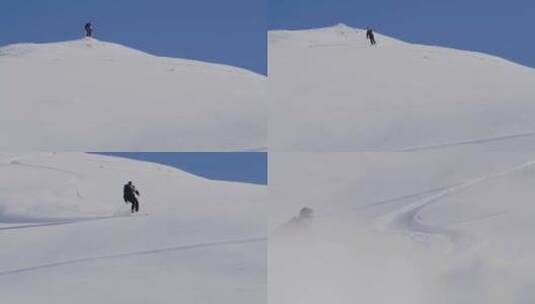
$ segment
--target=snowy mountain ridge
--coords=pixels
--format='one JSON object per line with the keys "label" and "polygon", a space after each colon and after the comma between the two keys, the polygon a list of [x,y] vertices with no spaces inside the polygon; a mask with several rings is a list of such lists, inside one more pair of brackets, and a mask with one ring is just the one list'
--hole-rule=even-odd
{"label": "snowy mountain ridge", "polygon": [[[333,46],[332,47],[348,45],[356,45],[364,47],[369,44],[361,39],[365,37],[366,29],[354,28],[342,23],[337,24],[337,25],[320,28],[292,30],[279,30],[271,31],[269,35],[269,42],[272,43],[284,42],[285,40],[294,41],[298,41],[310,47]],[[375,36],[381,39],[383,45],[406,44],[407,43],[397,39],[378,34]],[[328,44],[330,41],[331,45]]]}
{"label": "snowy mountain ridge", "polygon": [[[195,176],[178,169],[157,164],[101,155],[78,153],[16,153],[0,154],[0,249],[0,291],[4,301],[12,303],[35,303],[45,299],[49,302],[62,303],[92,303],[105,299],[109,303],[172,303],[181,302],[196,303],[254,303],[265,300],[266,247],[265,206],[267,187],[233,182],[218,182]],[[130,215],[130,206],[123,201],[123,185],[131,179],[140,193],[140,214]]]}
{"label": "snowy mountain ridge", "polygon": [[265,77],[239,68],[190,60],[159,57],[116,44],[89,38],[72,41],[41,44],[15,44],[0,49],[0,99],[3,103],[3,110],[0,114],[0,148],[5,151],[215,151],[236,151],[265,150],[267,138],[267,127]]}
{"label": "snowy mountain ridge", "polygon": [[[157,56],[132,48],[119,44],[87,37],[82,39],[68,41],[45,43],[20,43],[8,45],[0,48],[0,56],[4,56],[25,59],[31,56],[35,56],[44,59],[59,61],[66,58],[73,59],[93,59],[113,62],[128,57],[137,57],[137,59],[155,63],[159,62],[163,64],[173,61],[178,64],[182,64],[202,70],[204,69],[208,72],[225,72],[237,74],[244,77],[258,78],[262,79],[263,76],[251,71],[237,67],[214,63],[208,63],[196,60]],[[96,55],[96,58],[90,58]]]}
{"label": "snowy mountain ridge", "polygon": [[376,34],[377,46],[370,46],[362,30],[340,25],[321,29],[269,31],[269,84],[271,101],[270,108],[270,148],[281,151],[394,151],[461,144],[477,149],[501,149],[501,143],[521,145],[530,149],[535,149],[534,133],[535,125],[531,118],[535,113],[535,105],[531,102],[535,97],[535,70],[489,55],[440,47],[412,44]]}
{"label": "snowy mountain ridge", "polygon": [[[342,23],[321,28],[292,30],[277,30],[270,32],[269,39],[269,43],[279,43],[300,41],[304,45],[312,48],[317,47],[343,47],[356,46],[370,48],[369,42],[365,40],[366,29],[352,27]],[[473,55],[476,59],[489,61],[498,64],[502,64],[507,63],[516,65],[521,68],[529,70],[535,70],[531,67],[522,65],[504,58],[495,55],[474,51],[441,46],[437,45],[414,43],[408,42],[376,32],[374,32],[377,41],[380,42],[376,47],[415,47],[420,48],[422,52],[428,51],[435,52],[441,52],[466,56]]]}

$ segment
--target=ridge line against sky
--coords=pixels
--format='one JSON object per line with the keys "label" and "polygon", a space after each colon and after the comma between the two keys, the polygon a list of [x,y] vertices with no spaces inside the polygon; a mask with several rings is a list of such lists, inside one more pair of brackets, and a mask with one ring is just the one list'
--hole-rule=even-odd
{"label": "ridge line against sky", "polygon": [[235,0],[222,1],[206,0],[155,0],[151,1],[135,0],[76,0],[3,0],[0,12],[0,47],[15,43],[52,42],[75,40],[83,37],[83,25],[90,20],[93,24],[95,38],[106,41],[120,44],[158,56],[190,59],[239,67],[267,75],[267,26],[265,1]]}
{"label": "ridge line against sky", "polygon": [[94,154],[124,158],[155,163],[173,167],[195,175],[214,180],[248,183],[262,185],[267,185],[268,181],[267,178],[267,152],[88,152]]}
{"label": "ridge line against sky", "polygon": [[531,39],[535,25],[535,2],[527,0],[502,1],[498,0],[478,0],[464,1],[460,0],[442,1],[406,0],[407,1],[391,0],[357,1],[350,0],[270,0],[268,7],[268,30],[290,30],[319,28],[343,23],[351,27],[364,28],[371,26],[379,33],[408,42],[481,52],[501,57],[517,63],[535,68],[535,40]]}

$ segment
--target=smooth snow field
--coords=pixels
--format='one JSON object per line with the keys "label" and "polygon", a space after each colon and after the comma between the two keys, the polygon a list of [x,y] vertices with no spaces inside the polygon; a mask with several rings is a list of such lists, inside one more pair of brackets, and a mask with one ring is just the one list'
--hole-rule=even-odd
{"label": "smooth snow field", "polygon": [[[241,183],[214,181],[195,176],[174,168],[150,163],[98,155],[79,153],[27,153],[23,154],[0,154],[0,291],[2,303],[89,303],[266,303],[266,234],[265,205],[268,187]],[[140,214],[129,215],[129,206],[122,201],[122,186],[131,179],[140,192]]]}
{"label": "smooth snow field", "polygon": [[371,47],[365,37],[365,31],[342,25],[318,29],[289,31],[281,30],[269,32],[269,77],[270,117],[269,146],[272,151],[319,151],[401,151],[433,149],[446,146],[465,145],[484,151],[500,150],[501,145],[515,145],[535,151],[535,70],[492,56],[479,53],[413,44],[376,34],[377,46]]}
{"label": "smooth snow field", "polygon": [[[478,303],[501,304],[505,303],[524,304],[533,303],[535,291],[535,157],[532,153],[503,152],[485,153],[447,150],[399,153],[270,153],[270,204],[268,260],[268,282],[270,303],[282,304],[363,303],[390,304],[469,304]],[[315,210],[312,219],[293,224],[287,222],[305,205]]]}
{"label": "smooth snow field", "polygon": [[229,66],[205,63],[191,60],[157,57],[120,45],[89,38],[72,41],[41,44],[18,44],[0,47],[0,151],[237,151],[266,150],[267,137],[266,80],[264,76],[245,70]]}

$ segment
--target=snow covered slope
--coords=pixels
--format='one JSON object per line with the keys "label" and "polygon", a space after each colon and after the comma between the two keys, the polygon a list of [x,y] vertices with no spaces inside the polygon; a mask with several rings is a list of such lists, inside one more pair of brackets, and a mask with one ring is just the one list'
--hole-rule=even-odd
{"label": "snow covered slope", "polygon": [[535,146],[535,70],[484,54],[436,47],[411,44],[377,34],[378,46],[370,47],[362,30],[340,25],[326,28],[296,31],[273,31],[269,33],[269,52],[270,132],[270,149],[291,151],[381,151],[425,149],[456,145],[469,145],[480,150],[494,150],[496,144],[519,145],[533,150]]}
{"label": "snow covered slope", "polygon": [[[265,202],[267,191],[265,186],[207,180],[170,167],[124,159],[79,153],[38,153],[34,154],[0,154],[0,292],[4,303],[253,303],[265,303],[266,281]],[[129,206],[122,201],[122,184],[131,179],[140,191],[141,210],[139,215],[129,216]]]}
{"label": "snow covered slope", "polygon": [[119,45],[90,38],[73,41],[42,44],[17,44],[0,48],[0,100],[2,107],[0,114],[0,151],[132,151],[136,150],[153,151],[247,150],[266,149],[267,118],[265,104],[265,77],[248,71],[228,66],[178,59],[157,57]]}
{"label": "snow covered slope", "polygon": [[[535,229],[535,156],[531,153],[506,152],[484,153],[448,150],[399,153],[270,153],[270,239],[268,249],[268,281],[270,303],[285,304],[347,303],[454,304],[484,303],[497,304],[506,303],[525,304],[532,303],[535,296],[535,239],[532,234]],[[309,222],[296,227],[284,225],[303,205],[315,209],[315,217]]]}

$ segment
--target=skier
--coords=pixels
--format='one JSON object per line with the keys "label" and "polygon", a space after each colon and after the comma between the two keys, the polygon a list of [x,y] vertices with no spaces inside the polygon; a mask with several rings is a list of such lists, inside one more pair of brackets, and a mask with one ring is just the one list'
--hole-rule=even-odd
{"label": "skier", "polygon": [[128,202],[132,203],[131,212],[134,213],[139,211],[139,203],[137,198],[136,195],[139,196],[139,192],[135,187],[132,182],[133,181],[129,181],[128,183],[124,185],[123,190],[123,196],[125,203],[129,203]]}
{"label": "skier", "polygon": [[283,223],[276,229],[274,233],[279,236],[287,237],[288,236],[295,236],[307,231],[312,224],[313,223],[314,211],[312,208],[306,207],[302,207],[299,212],[298,215],[294,216],[289,220],[287,222]]}
{"label": "skier", "polygon": [[84,28],[86,32],[86,37],[92,37],[92,33],[93,31],[91,22],[89,22],[85,24]]}
{"label": "skier", "polygon": [[375,45],[376,44],[376,40],[375,39],[373,30],[369,27],[368,26],[366,33],[366,37],[369,41],[370,40],[371,45]]}
{"label": "skier", "polygon": [[290,222],[293,225],[299,225],[310,222],[310,221],[313,217],[313,209],[308,207],[303,207],[300,211],[298,215],[298,216],[293,217]]}

